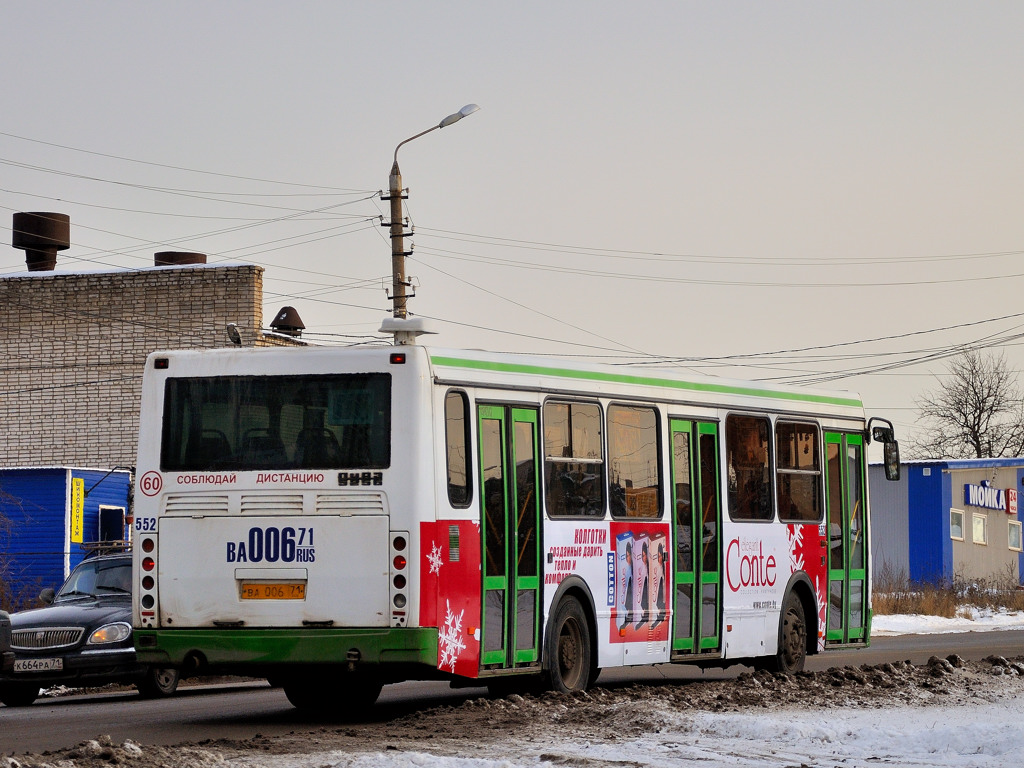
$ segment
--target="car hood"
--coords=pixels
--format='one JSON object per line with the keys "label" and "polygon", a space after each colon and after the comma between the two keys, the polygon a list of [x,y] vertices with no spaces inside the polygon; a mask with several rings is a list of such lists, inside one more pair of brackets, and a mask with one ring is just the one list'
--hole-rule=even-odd
{"label": "car hood", "polygon": [[80,626],[93,628],[109,623],[120,621],[131,623],[131,600],[117,600],[103,599],[99,600],[81,599],[19,612],[10,615],[13,630],[35,627],[55,627]]}

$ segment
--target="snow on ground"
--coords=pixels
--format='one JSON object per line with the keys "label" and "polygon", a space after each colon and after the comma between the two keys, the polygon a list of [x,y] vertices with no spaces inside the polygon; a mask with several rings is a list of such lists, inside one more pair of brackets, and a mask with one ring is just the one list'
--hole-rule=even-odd
{"label": "snow on ground", "polygon": [[[902,705],[851,709],[784,709],[766,714],[751,712],[680,713],[670,710],[650,714],[665,722],[659,731],[635,738],[592,742],[552,733],[549,744],[530,744],[522,752],[492,759],[437,755],[418,752],[379,752],[355,756],[335,753],[320,756],[327,760],[274,762],[275,768],[309,768],[314,765],[350,768],[506,768],[601,764],[680,768],[684,766],[717,766],[743,768],[754,766],[848,766],[889,765],[947,768],[979,768],[1020,765],[1024,714],[1024,693],[955,707]],[[1024,628],[1024,613],[1014,613],[972,610],[973,619],[924,616],[874,616],[872,632],[876,635],[920,634]]]}
{"label": "snow on ground", "polygon": [[1024,628],[1024,612],[1008,612],[1004,609],[997,611],[970,607],[961,609],[960,613],[970,612],[971,618],[960,617],[948,618],[933,616],[911,615],[874,615],[872,625],[872,636],[887,636],[907,634],[921,634],[988,631]]}
{"label": "snow on ground", "polygon": [[963,708],[882,709],[846,711],[782,711],[768,715],[744,713],[665,714],[673,725],[663,731],[636,739],[593,743],[553,737],[549,745],[531,745],[525,753],[492,759],[389,752],[358,755],[331,752],[309,761],[291,756],[283,761],[245,763],[252,766],[272,765],[276,768],[312,768],[319,765],[340,768],[554,768],[567,765],[648,766],[652,768],[682,768],[686,766],[720,766],[724,768],[747,768],[767,766],[861,766],[896,765],[908,768],[984,768],[1020,765],[1021,729],[1019,714],[1024,698],[972,707],[965,718]]}
{"label": "snow on ground", "polygon": [[[570,697],[549,694],[501,699],[475,698],[456,706],[429,707],[389,722],[341,724],[276,740],[259,737],[240,743],[211,743],[164,747],[96,741],[59,754],[0,759],[0,768],[99,768],[113,764],[135,768],[403,768],[590,768],[721,766],[728,768],[775,766],[782,768],[897,765],[915,768],[986,768],[1019,766],[1024,728],[1024,658],[964,662],[953,656],[918,667],[902,662],[803,674],[793,677],[746,673],[737,680],[698,682],[675,686],[635,686]],[[875,635],[976,631],[1024,628],[1024,613],[976,612],[973,619],[900,616],[875,616]]]}

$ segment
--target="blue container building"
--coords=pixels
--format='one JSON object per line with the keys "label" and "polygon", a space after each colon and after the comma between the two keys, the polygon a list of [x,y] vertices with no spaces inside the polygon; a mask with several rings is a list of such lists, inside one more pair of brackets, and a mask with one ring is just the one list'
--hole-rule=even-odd
{"label": "blue container building", "polygon": [[872,568],[876,582],[886,574],[920,583],[949,584],[959,580],[1011,581],[1024,584],[1024,553],[1021,509],[1024,505],[1024,458],[990,458],[984,459],[911,461],[902,464],[900,482],[886,482],[881,464],[870,466],[871,538]]}
{"label": "blue container building", "polygon": [[4,584],[8,599],[24,599],[35,596],[41,588],[59,586],[75,566],[101,543],[116,548],[116,542],[127,542],[130,535],[130,501],[132,480],[130,471],[66,467],[0,468],[0,579]]}

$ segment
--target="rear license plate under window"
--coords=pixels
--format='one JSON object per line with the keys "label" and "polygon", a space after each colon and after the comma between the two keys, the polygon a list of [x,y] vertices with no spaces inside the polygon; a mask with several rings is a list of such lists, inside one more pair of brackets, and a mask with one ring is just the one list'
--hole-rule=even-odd
{"label": "rear license plate under window", "polygon": [[16,659],[14,665],[14,672],[41,672],[63,670],[63,658],[30,658],[28,659]]}
{"label": "rear license plate under window", "polygon": [[304,600],[306,596],[306,583],[285,583],[281,582],[267,583],[242,582],[240,595],[242,600]]}

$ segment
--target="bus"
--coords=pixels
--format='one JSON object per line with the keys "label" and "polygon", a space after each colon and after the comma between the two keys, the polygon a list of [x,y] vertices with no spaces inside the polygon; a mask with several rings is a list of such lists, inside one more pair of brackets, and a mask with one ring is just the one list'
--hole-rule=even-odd
{"label": "bus", "polygon": [[835,647],[868,646],[871,622],[867,447],[872,438],[884,443],[887,470],[899,471],[891,422],[867,418],[861,400],[854,394],[698,376],[679,369],[639,369],[552,358],[407,344],[374,348],[293,348],[166,351],[149,355],[144,373],[133,528],[133,620],[139,661],[192,674],[231,674],[267,677],[299,708],[360,710],[375,701],[385,683],[436,678],[501,691],[546,687],[565,692],[587,690],[603,668],[670,663],[717,666],[740,663],[790,673],[801,670],[807,656]]}

